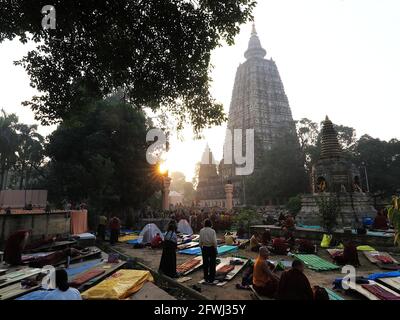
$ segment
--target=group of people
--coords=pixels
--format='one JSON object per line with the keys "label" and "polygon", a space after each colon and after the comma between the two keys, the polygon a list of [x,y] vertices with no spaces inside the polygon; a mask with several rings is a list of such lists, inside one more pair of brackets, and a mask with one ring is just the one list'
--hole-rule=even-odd
{"label": "group of people", "polygon": [[308,279],[304,273],[304,265],[302,261],[298,260],[294,260],[290,269],[283,272],[279,278],[275,271],[277,267],[268,261],[270,253],[267,247],[261,246],[259,249],[259,254],[254,264],[252,278],[253,289],[260,295],[281,300],[329,300],[329,296],[325,289],[318,286],[312,288]]}
{"label": "group of people", "polygon": [[[201,249],[203,261],[203,269],[204,279],[206,283],[215,283],[216,270],[217,244],[217,238],[215,230],[212,227],[211,219],[206,219],[204,222],[204,227],[200,230],[199,237],[199,246]],[[176,270],[176,264],[177,234],[177,225],[175,220],[171,220],[168,226],[167,231],[164,237],[163,246],[163,250],[160,262],[159,271],[168,276],[174,278],[178,277]]]}
{"label": "group of people", "polygon": [[102,214],[99,218],[98,226],[97,231],[97,236],[99,240],[104,241],[105,241],[106,234],[107,228],[109,228],[110,234],[110,244],[113,245],[118,242],[118,239],[120,234],[121,224],[121,220],[117,217],[116,216],[112,217],[109,222],[107,217],[103,215]]}

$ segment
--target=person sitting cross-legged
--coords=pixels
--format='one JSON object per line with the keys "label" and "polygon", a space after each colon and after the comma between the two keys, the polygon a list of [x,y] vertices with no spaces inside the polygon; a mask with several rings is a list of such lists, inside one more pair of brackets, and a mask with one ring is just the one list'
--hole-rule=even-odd
{"label": "person sitting cross-legged", "polygon": [[304,274],[304,265],[302,261],[298,260],[294,260],[291,269],[283,272],[280,279],[278,291],[278,300],[313,300],[313,291],[310,284],[308,279]]}
{"label": "person sitting cross-legged", "polygon": [[278,289],[279,277],[273,273],[274,266],[270,263],[267,260],[269,256],[269,251],[265,246],[261,246],[259,250],[259,254],[255,262],[253,272],[253,287],[256,292],[262,296],[265,296],[270,298],[274,298]]}

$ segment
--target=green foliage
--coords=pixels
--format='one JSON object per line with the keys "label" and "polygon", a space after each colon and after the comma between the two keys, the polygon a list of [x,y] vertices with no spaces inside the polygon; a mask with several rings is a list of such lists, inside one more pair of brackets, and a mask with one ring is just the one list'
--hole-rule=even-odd
{"label": "green foliage", "polygon": [[36,132],[38,126],[34,125],[26,125],[18,122],[18,117],[14,114],[7,114],[2,110],[0,117],[0,189],[3,187],[21,189],[28,187],[32,187],[33,181],[37,170],[39,170],[44,157],[43,153],[44,139],[41,135]]}
{"label": "green foliage", "polygon": [[308,181],[304,165],[304,159],[297,142],[293,138],[289,138],[280,140],[272,147],[273,148],[264,154],[261,161],[262,165],[259,169],[256,169],[255,173],[246,180],[246,199],[248,203],[258,205],[265,205],[269,200],[276,199],[287,199],[298,194],[307,191]]}
{"label": "green foliage", "polygon": [[0,189],[2,189],[4,185],[5,181],[5,176],[6,172],[12,168],[15,164],[17,160],[17,156],[16,153],[18,149],[18,135],[16,131],[16,126],[18,122],[18,118],[15,114],[7,115],[4,110],[1,110],[0,123]]}
{"label": "green foliage", "polygon": [[299,195],[298,195],[294,197],[291,197],[286,205],[286,208],[289,212],[290,213],[295,216],[301,210],[302,206],[301,196]]}
{"label": "green foliage", "polygon": [[210,79],[209,75],[211,51],[219,46],[224,41],[231,45],[235,37],[240,31],[239,25],[252,18],[251,14],[256,2],[252,0],[187,1],[183,0],[168,1],[150,0],[143,1],[123,0],[100,1],[94,0],[78,0],[74,1],[54,0],[51,4],[56,8],[57,28],[53,30],[44,30],[41,26],[41,7],[49,3],[43,1],[21,0],[3,0],[0,9],[0,16],[3,20],[0,26],[0,41],[19,37],[22,42],[32,40],[40,44],[17,63],[24,66],[30,77],[32,86],[38,89],[42,94],[25,103],[35,111],[36,117],[44,123],[51,123],[67,119],[70,114],[77,112],[73,103],[80,95],[80,82],[91,83],[92,87],[103,97],[122,88],[129,103],[138,108],[146,106],[158,111],[162,106],[176,115],[181,127],[187,120],[191,122],[196,132],[204,127],[221,124],[225,119],[222,105],[215,102],[209,93]]}
{"label": "green foliage", "polygon": [[395,231],[395,235],[394,244],[399,245],[400,245],[400,216],[399,203],[400,199],[396,196],[393,196],[391,205],[387,207],[388,213],[388,217],[389,221],[393,224]]}
{"label": "green foliage", "polygon": [[316,199],[317,204],[319,208],[319,214],[322,221],[322,225],[328,233],[331,233],[337,225],[337,218],[341,211],[339,202],[336,196],[332,196],[324,195],[317,198]]}
{"label": "green foliage", "polygon": [[[365,135],[356,141],[354,128],[339,125],[334,125],[338,135],[338,139],[343,150],[344,155],[355,164],[360,167],[366,167],[371,192],[382,192],[388,194],[392,194],[396,192],[398,188],[398,178],[400,175],[400,141],[393,139],[389,141],[384,141]],[[317,123],[305,118],[296,122],[300,145],[305,157],[305,161],[309,172],[311,172],[312,165],[319,159],[320,153],[320,144],[321,138],[320,127]],[[361,168],[361,175],[363,178],[364,191],[366,188],[366,181],[363,168]]]}
{"label": "green foliage", "polygon": [[[389,195],[395,194],[399,187],[400,167],[400,141],[393,139],[389,141],[383,141],[379,139],[375,139],[367,135],[365,135],[360,138],[355,146],[353,151],[355,164],[363,167],[365,164],[368,176],[370,191],[373,192],[383,192]],[[364,170],[362,167],[362,173]]]}
{"label": "green foliage", "polygon": [[250,226],[254,224],[259,223],[261,219],[260,215],[254,210],[246,208],[239,210],[239,213],[234,216],[234,221],[237,226],[242,226],[248,231],[246,232],[250,232]]}
{"label": "green foliage", "polygon": [[65,121],[50,136],[46,152],[50,160],[47,179],[50,198],[58,204],[65,198],[73,202],[85,201],[95,213],[122,213],[132,208],[140,207],[161,185],[160,177],[157,173],[155,166],[149,165],[146,160],[146,152],[148,145],[146,141],[146,119],[143,113],[120,101],[110,100],[93,100],[82,106],[87,112],[76,116],[69,121]]}

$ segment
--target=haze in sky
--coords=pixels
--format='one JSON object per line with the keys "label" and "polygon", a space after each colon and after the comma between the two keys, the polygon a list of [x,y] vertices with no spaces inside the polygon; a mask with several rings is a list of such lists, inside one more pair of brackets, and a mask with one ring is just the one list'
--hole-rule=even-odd
{"label": "haze in sky", "polygon": [[[365,134],[382,139],[400,138],[399,122],[400,94],[400,43],[399,39],[400,23],[400,0],[260,0],[254,12],[256,28],[263,47],[267,50],[267,58],[271,57],[276,61],[295,120],[305,117],[317,122],[322,121],[327,114],[334,123],[355,127],[358,137]],[[0,44],[0,107],[19,116],[21,122],[34,123],[33,113],[28,109],[20,105],[21,101],[28,100],[36,92],[29,85],[29,79],[24,70],[13,65],[13,61],[22,57],[29,49],[29,45],[23,46],[17,41],[7,41]],[[185,139],[171,138],[171,147],[168,157],[168,165],[171,171],[182,171],[189,181],[193,178],[195,165],[199,161],[207,142],[212,150],[216,159],[221,160],[226,125],[204,130],[204,139],[194,141],[190,126],[179,135]],[[224,109],[228,113],[236,69],[245,60],[243,55],[246,50],[251,30],[251,23],[242,26],[234,46],[224,45],[213,52],[212,59],[213,68],[211,72],[213,80],[211,91],[216,100],[224,104]],[[46,135],[56,128],[52,127],[40,127],[40,132]]]}

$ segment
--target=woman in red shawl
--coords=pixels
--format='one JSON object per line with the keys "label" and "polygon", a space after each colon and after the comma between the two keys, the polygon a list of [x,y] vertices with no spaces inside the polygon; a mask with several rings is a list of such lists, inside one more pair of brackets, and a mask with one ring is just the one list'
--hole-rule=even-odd
{"label": "woman in red shawl", "polygon": [[21,256],[22,258],[22,253],[24,249],[30,234],[30,230],[20,230],[10,235],[6,242],[4,253],[4,258],[5,262],[11,265],[21,265],[22,263]]}

